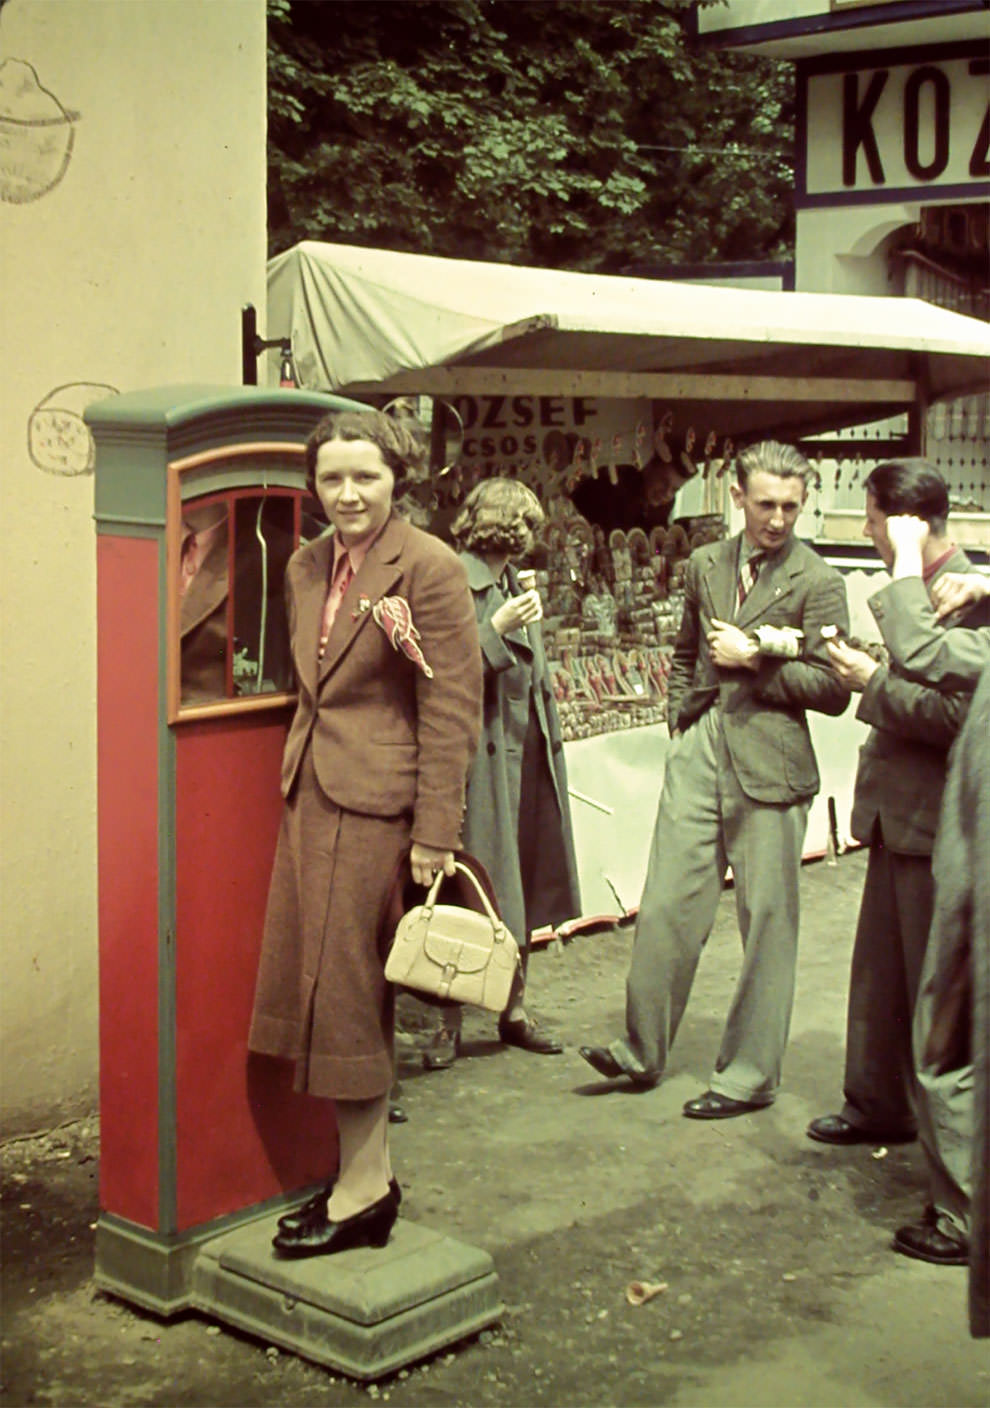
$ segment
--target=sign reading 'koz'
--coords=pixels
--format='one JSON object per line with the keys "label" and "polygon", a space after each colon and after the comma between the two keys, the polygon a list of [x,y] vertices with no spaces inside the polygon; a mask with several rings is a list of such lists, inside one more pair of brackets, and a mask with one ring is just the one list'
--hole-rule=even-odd
{"label": "sign reading 'koz'", "polygon": [[799,67],[799,167],[796,203],[805,206],[899,200],[926,193],[946,198],[981,198],[990,194],[990,58],[985,47],[958,45],[920,50],[834,56]]}

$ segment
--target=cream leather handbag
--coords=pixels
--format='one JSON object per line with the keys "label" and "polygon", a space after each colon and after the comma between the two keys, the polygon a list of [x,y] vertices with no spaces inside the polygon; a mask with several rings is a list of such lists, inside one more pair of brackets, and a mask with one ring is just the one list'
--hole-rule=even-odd
{"label": "cream leather handbag", "polygon": [[412,908],[400,917],[385,965],[385,977],[394,984],[446,1000],[481,1007],[494,1012],[504,1012],[520,959],[517,942],[499,917],[480,883],[469,867],[456,860],[456,870],[468,878],[479,899],[481,909],[436,903],[444,873],[434,879],[423,903]]}

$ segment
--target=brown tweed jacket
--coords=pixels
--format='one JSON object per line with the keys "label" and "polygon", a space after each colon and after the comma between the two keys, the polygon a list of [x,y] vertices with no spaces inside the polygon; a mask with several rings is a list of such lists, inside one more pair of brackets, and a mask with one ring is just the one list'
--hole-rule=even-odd
{"label": "brown tweed jacket", "polygon": [[[341,808],[376,816],[412,815],[412,839],[441,849],[457,846],[463,820],[465,781],[480,732],[482,687],[481,659],[475,615],[465,571],[455,554],[441,541],[393,515],[371,548],[344,596],[322,660],[318,660],[318,645],[332,553],[332,539],[328,534],[295,552],[285,577],[298,695],[297,709],[287,738],[282,771],[282,795],[288,795],[310,737],[316,776],[324,793]],[[400,596],[408,604],[431,677],[392,644],[374,618],[373,607],[385,596]]]}

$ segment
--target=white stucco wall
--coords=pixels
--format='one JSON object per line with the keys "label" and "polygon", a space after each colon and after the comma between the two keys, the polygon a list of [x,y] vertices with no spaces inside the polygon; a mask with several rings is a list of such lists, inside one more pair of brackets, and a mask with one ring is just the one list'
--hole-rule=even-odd
{"label": "white stucco wall", "polygon": [[264,308],[266,220],[265,0],[8,0],[0,14],[0,292],[6,370],[0,386],[0,462],[4,486],[3,552],[0,556],[2,631],[0,914],[0,1135],[45,1127],[95,1106],[97,1070],[96,796],[95,791],[95,547],[91,450],[79,413],[95,396],[169,382],[240,381],[239,310],[246,301]]}
{"label": "white stucco wall", "polygon": [[803,210],[797,212],[795,250],[795,285],[800,291],[882,296],[891,292],[888,274],[887,246],[890,237],[903,228],[917,223],[922,208],[920,203],[875,205]]}

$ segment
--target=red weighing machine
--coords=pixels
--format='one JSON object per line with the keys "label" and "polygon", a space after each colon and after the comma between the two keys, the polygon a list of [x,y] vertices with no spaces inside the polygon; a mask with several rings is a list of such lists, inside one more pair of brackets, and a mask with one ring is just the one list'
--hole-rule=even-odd
{"label": "red weighing machine", "polygon": [[385,1252],[358,1252],[312,1262],[279,1263],[270,1246],[274,1216],[335,1168],[336,1136],[331,1103],[293,1093],[291,1064],[251,1055],[246,1046],[270,871],[281,813],[280,761],[294,699],[282,585],[290,552],[326,528],[305,486],[304,445],[317,420],[330,409],[367,409],[341,397],[283,389],[178,386],[120,395],[91,406],[85,414],[96,444],[101,1165],[95,1277],[98,1287],[164,1316],[192,1307],[360,1378],[375,1378],[492,1322],[501,1313],[496,1276],[488,1254],[401,1219]]}
{"label": "red weighing machine", "polygon": [[[162,1314],[188,1305],[190,1260],[201,1240],[269,1201],[324,1179],[335,1160],[335,1134],[327,1103],[293,1094],[288,1065],[249,1057],[246,1041],[266,895],[280,813],[279,762],[293,701],[282,584],[285,562],[298,541],[321,531],[305,488],[304,442],[320,416],[334,407],[364,409],[340,398],[294,391],[186,386],[125,394],[96,404],[86,413],[96,444],[100,997],[101,1211],[97,1234],[98,1284]],[[197,546],[199,562],[183,562]]]}

